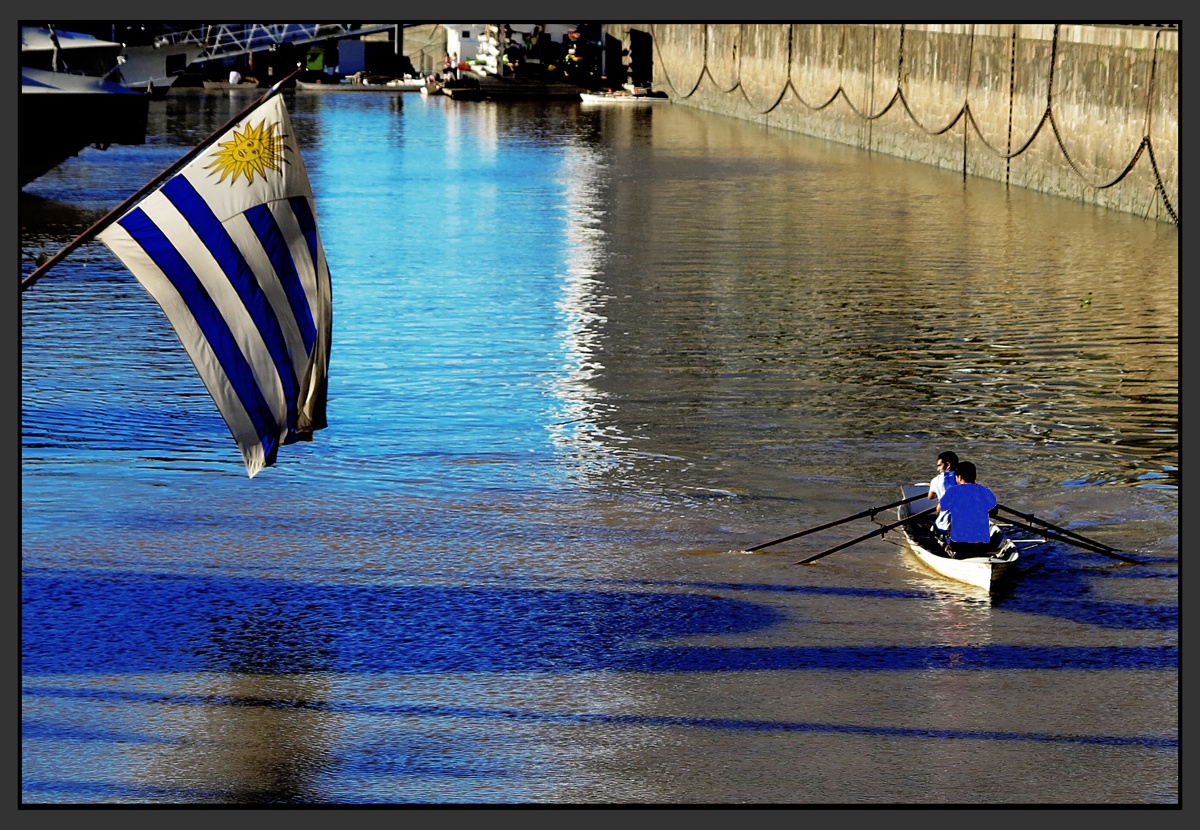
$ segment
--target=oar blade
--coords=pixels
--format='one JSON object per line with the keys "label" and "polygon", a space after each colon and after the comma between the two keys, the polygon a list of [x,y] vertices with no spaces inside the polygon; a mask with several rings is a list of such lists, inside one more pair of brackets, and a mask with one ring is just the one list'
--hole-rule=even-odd
{"label": "oar blade", "polygon": [[1132,557],[1105,546],[1096,545],[1045,529],[1026,524],[1010,519],[1005,519],[1006,523],[1018,528],[1035,534],[1051,540],[1060,542],[1114,558],[1122,561],[1134,564],[1142,564],[1141,560]]}
{"label": "oar blade", "polygon": [[1034,515],[1015,510],[1005,505],[996,505],[999,509],[1005,512],[1025,519],[1033,523],[1038,524],[1055,531],[1065,536],[1071,537],[1108,552],[1117,553],[1117,549],[1073,531],[1053,524]]}

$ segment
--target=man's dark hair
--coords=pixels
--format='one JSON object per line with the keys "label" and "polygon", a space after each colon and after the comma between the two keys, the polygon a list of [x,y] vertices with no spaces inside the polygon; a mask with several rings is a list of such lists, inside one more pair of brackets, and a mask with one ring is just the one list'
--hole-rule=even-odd
{"label": "man's dark hair", "polygon": [[958,457],[956,453],[952,451],[944,451],[938,454],[937,459],[939,461],[945,462],[949,467],[952,470],[956,469],[958,462]]}
{"label": "man's dark hair", "polygon": [[965,483],[975,483],[977,474],[976,466],[972,462],[964,461],[958,464],[955,469],[956,475],[962,478]]}

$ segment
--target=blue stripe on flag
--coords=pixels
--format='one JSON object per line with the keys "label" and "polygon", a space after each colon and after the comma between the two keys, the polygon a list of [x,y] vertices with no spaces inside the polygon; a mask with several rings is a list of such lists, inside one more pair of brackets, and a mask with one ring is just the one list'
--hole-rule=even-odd
{"label": "blue stripe on flag", "polygon": [[309,200],[301,195],[289,199],[293,212],[304,235],[309,251],[314,273],[318,273],[318,234],[316,221]]}
{"label": "blue stripe on flag", "polygon": [[[258,329],[282,382],[287,406],[287,426],[289,431],[295,428],[299,378],[277,316],[248,263],[208,204],[185,177],[177,176],[162,187],[162,192],[180,212],[209,250],[231,283]],[[287,267],[294,275],[295,269],[285,245],[282,253],[272,248],[254,227],[273,265],[277,270],[282,259]],[[282,234],[276,226],[275,232],[282,240]]]}
{"label": "blue stripe on flag", "polygon": [[205,288],[183,256],[139,206],[127,214],[118,222],[139,245],[176,288],[199,326],[251,420],[262,444],[268,465],[272,464],[278,449],[277,426],[273,421],[270,407],[260,390],[251,368],[238,346],[228,325]]}
{"label": "blue stripe on flag", "polygon": [[268,205],[259,205],[246,210],[246,216],[274,267],[284,290],[304,343],[306,353],[311,354],[316,338],[316,328],[308,302],[286,239]]}

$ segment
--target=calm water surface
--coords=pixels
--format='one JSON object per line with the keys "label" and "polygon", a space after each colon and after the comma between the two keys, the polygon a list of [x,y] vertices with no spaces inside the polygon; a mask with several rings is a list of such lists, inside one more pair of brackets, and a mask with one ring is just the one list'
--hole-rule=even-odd
{"label": "calm water surface", "polygon": [[[157,305],[101,244],[87,244],[22,296],[22,802],[28,804],[602,803],[677,804],[1178,804],[1179,259],[1178,229],[670,105],[612,110],[573,103],[487,104],[406,95],[288,96],[314,190],[335,292],[328,428],[250,481],[230,435]],[[749,554],[745,548],[898,499],[901,484],[928,479],[942,448],[974,461],[1003,503],[1137,555],[1137,566],[1056,543],[1028,550],[1012,588],[990,597],[925,574],[889,533],[799,568],[794,561],[872,530],[866,518]],[[250,101],[182,92],[153,104],[148,144],[85,152],[28,187],[20,203],[24,274],[38,252],[56,250]]]}

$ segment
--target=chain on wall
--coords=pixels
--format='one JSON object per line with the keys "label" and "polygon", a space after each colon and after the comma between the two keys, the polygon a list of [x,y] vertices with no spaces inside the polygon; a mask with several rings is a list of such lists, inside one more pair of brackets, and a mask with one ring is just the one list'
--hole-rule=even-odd
{"label": "chain on wall", "polygon": [[[792,23],[788,30],[788,51],[787,78],[777,97],[766,109],[758,109],[750,99],[741,83],[740,55],[736,58],[738,79],[727,89],[721,89],[708,67],[709,28],[704,25],[704,63],[694,85],[687,92],[680,91],[666,70],[655,26],[650,26],[658,66],[662,67],[663,76],[676,98],[687,99],[696,94],[705,77],[724,95],[740,94],[748,106],[765,116],[781,106],[789,91],[807,109],[814,112],[826,109],[841,97],[859,119],[870,122],[880,119],[899,103],[915,125],[930,136],[939,136],[948,132],[965,119],[980,142],[995,156],[1006,161],[1005,185],[1008,186],[1008,166],[1011,160],[1025,153],[1046,126],[1052,131],[1059,149],[1071,169],[1086,186],[1096,190],[1111,188],[1127,177],[1143,154],[1147,155],[1155,181],[1155,190],[1172,222],[1178,226],[1180,219],[1168,196],[1155,158],[1150,133],[1149,102],[1142,139],[1125,168],[1110,182],[1094,182],[1083,172],[1066,147],[1052,107],[1060,25],[1054,25],[1045,109],[1037,125],[1024,143],[1014,150],[1011,146],[1012,99],[1015,93],[1015,59],[1016,37],[1014,32],[1010,70],[1010,105],[1008,147],[1001,149],[993,146],[984,136],[967,101],[945,126],[931,131],[916,118],[903,91],[904,43],[904,25],[900,25],[898,65],[895,91],[885,105],[875,114],[858,109],[841,84],[825,102],[811,103],[805,100],[793,84],[791,59],[795,30]],[[1156,80],[1159,33],[1156,33],[1147,101],[1152,101]],[[967,133],[964,128],[964,178],[966,174],[966,147]],[[974,34],[969,45],[974,48]]]}

